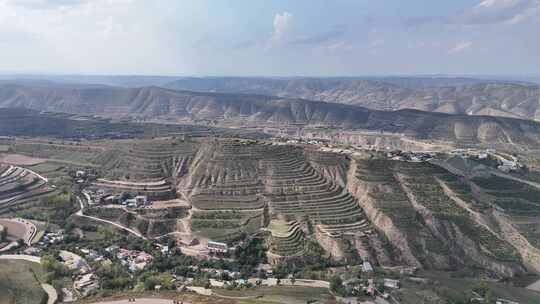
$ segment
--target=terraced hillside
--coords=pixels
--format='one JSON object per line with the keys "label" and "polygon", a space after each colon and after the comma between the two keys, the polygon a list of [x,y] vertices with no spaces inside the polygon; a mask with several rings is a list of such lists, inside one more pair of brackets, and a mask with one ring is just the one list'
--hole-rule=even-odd
{"label": "terraced hillside", "polygon": [[324,152],[317,150],[306,149],[305,152],[306,156],[306,160],[308,160],[310,165],[318,171],[327,178],[336,182],[341,186],[346,186],[347,175],[349,160],[346,156],[328,152]]}
{"label": "terraced hillside", "polygon": [[303,150],[288,147],[278,146],[273,148],[270,155],[262,161],[263,165],[267,170],[266,187],[270,210],[275,213],[294,217],[306,216],[325,233],[335,237],[341,233],[357,234],[369,230],[369,224],[365,219],[362,211],[357,202],[351,195],[335,182],[326,178],[307,163]]}
{"label": "terraced hillside", "polygon": [[130,141],[115,146],[111,149],[106,151],[97,157],[96,162],[101,163],[106,178],[101,178],[94,182],[95,186],[119,191],[134,192],[148,196],[153,199],[169,199],[175,197],[175,187],[177,180],[185,174],[196,151],[197,143],[190,141],[173,139]]}
{"label": "terraced hillside", "polygon": [[54,189],[47,185],[47,180],[37,175],[33,172],[23,168],[9,165],[0,164],[0,213],[8,210],[11,208],[29,201],[35,200],[54,191]]}
{"label": "terraced hillside", "polygon": [[506,237],[520,252],[525,257],[529,267],[536,270],[540,269],[540,221],[538,220],[540,203],[540,190],[536,184],[529,184],[516,180],[495,175],[483,175],[472,178],[474,184],[474,188],[482,192],[488,202],[489,201],[498,209],[495,213],[497,221],[501,227],[503,233]]}
{"label": "terraced hillside", "polygon": [[[238,238],[244,233],[255,233],[265,224],[265,200],[262,194],[264,190],[258,165],[265,147],[252,141],[232,140],[210,140],[202,145],[191,166],[190,173],[183,182],[183,186],[191,193],[191,199],[194,210],[193,214],[192,229],[214,239],[223,240],[232,240]],[[211,221],[202,221],[201,218],[213,220]]]}
{"label": "terraced hillside", "polygon": [[[338,243],[343,241],[342,237],[355,238],[361,237],[370,232],[370,226],[356,200],[345,191],[341,186],[312,167],[302,149],[289,146],[272,145],[243,140],[209,140],[201,146],[179,188],[185,188],[191,195],[193,210],[191,225],[193,231],[214,239],[227,240],[235,239],[243,233],[254,233],[278,217],[285,217],[287,222],[296,222],[294,236],[288,242],[294,243],[299,235],[301,226],[304,234],[314,237],[317,233]],[[295,255],[301,250],[279,250],[275,248],[274,254]],[[308,231],[307,223],[315,228]],[[293,248],[297,245],[289,244]]]}
{"label": "terraced hillside", "polygon": [[[171,232],[230,243],[257,235],[267,238],[270,261],[301,258],[315,241],[331,256],[337,259],[347,258],[352,250],[359,256],[385,266],[406,265],[439,269],[457,269],[465,266],[486,269],[490,274],[509,275],[523,273],[522,260],[537,244],[538,221],[530,222],[537,217],[527,210],[535,210],[537,191],[532,185],[497,180],[493,177],[477,177],[470,181],[428,163],[414,163],[388,160],[373,152],[366,152],[366,157],[351,157],[307,148],[246,139],[225,139],[221,138],[179,139],[170,137],[150,140],[128,140],[87,142],[79,146],[66,142],[14,142],[20,152],[33,151],[35,146],[52,155],[62,155],[64,146],[70,154],[79,152],[91,162],[99,176],[94,182],[94,186],[111,189],[118,193],[147,194],[153,200],[172,199],[183,204],[159,202],[160,207],[136,210],[117,206],[86,209],[87,214],[114,221],[137,230],[148,237],[157,237]],[[2,165],[0,185],[3,195],[24,200],[26,195],[39,194],[47,187],[28,170]],[[525,250],[509,237],[511,227],[530,245]],[[21,185],[27,190],[21,193],[14,184]]]}
{"label": "terraced hillside", "polygon": [[269,255],[276,260],[278,260],[282,257],[293,257],[302,255],[304,253],[305,239],[305,235],[297,221],[285,222],[287,221],[275,219],[271,221],[268,228],[271,233],[269,249]]}
{"label": "terraced hillside", "polygon": [[510,275],[522,272],[522,256],[501,232],[499,225],[493,219],[490,209],[479,203],[468,183],[437,166],[426,163],[415,163],[373,159],[359,159],[354,161],[349,177],[349,190],[359,198],[367,214],[377,228],[382,230],[399,253],[399,259],[411,265],[442,269],[453,269],[465,266],[479,267],[500,275]]}

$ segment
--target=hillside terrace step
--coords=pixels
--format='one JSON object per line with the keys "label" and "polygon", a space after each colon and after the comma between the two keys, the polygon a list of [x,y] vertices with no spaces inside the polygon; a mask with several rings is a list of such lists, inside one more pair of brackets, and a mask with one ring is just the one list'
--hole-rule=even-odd
{"label": "hillside terrace step", "polygon": [[350,231],[350,230],[359,231],[371,229],[371,226],[363,220],[359,222],[348,224],[325,225],[320,225],[323,230],[331,232]]}
{"label": "hillside terrace step", "polygon": [[303,184],[306,186],[310,186],[310,183],[314,183],[322,181],[326,183],[326,179],[320,175],[314,174],[312,175],[306,176],[302,176],[295,178],[287,178],[279,179],[281,178],[273,179],[275,178],[270,178],[270,185],[276,186],[274,185],[294,186],[290,184],[293,183],[297,185],[297,186],[301,186]]}
{"label": "hillside terrace step", "polygon": [[327,209],[337,209],[354,205],[356,206],[358,205],[355,200],[351,197],[344,197],[339,199],[330,199],[318,201],[288,201],[277,203],[270,201],[270,205],[273,209],[278,210],[288,209],[293,208],[307,208]]}
{"label": "hillside terrace step", "polygon": [[222,195],[213,193],[201,192],[192,196],[192,200],[217,200],[224,201],[231,200],[238,201],[236,200],[247,201],[254,201],[259,200],[259,196],[255,195]]}
{"label": "hillside terrace step", "polygon": [[313,177],[320,176],[320,174],[313,169],[309,170],[307,170],[299,172],[290,172],[283,174],[268,174],[267,176],[270,180],[270,182],[281,181],[295,180],[308,178]]}
{"label": "hillside terrace step", "polygon": [[272,202],[276,203],[294,200],[297,201],[315,200],[327,198],[333,198],[340,195],[345,194],[344,189],[336,187],[330,189],[327,191],[316,191],[290,194],[286,195],[271,195],[269,196]]}
{"label": "hillside terrace step", "polygon": [[6,184],[0,186],[0,194],[6,192],[8,192],[19,187],[27,187],[31,185],[39,182],[43,182],[42,180],[37,177],[28,176],[30,177],[23,179],[25,180],[20,180],[16,182],[13,182]]}
{"label": "hillside terrace step", "polygon": [[271,207],[276,210],[285,210],[302,208],[303,209],[319,209],[320,211],[327,210],[335,210],[340,209],[351,206],[355,206],[359,207],[353,199],[349,198],[344,198],[340,200],[330,200],[317,202],[303,201],[296,201],[284,202],[280,204],[276,204],[272,202],[269,203]]}
{"label": "hillside terrace step", "polygon": [[20,194],[38,189],[44,186],[46,184],[40,180],[35,182],[34,182],[24,186],[19,190],[18,189],[17,191],[18,187],[15,187],[14,189],[7,191],[2,191],[0,194],[0,200],[4,200],[7,198],[19,195]]}
{"label": "hillside terrace step", "polygon": [[1,178],[5,177],[3,176],[9,173],[7,172],[13,170],[14,167],[10,165],[8,165],[0,164],[0,178]]}
{"label": "hillside terrace step", "polygon": [[363,218],[363,214],[360,209],[355,206],[342,206],[344,207],[336,208],[332,209],[328,208],[317,210],[313,208],[301,208],[303,207],[285,209],[281,208],[272,208],[272,211],[277,212],[284,215],[290,215],[294,216],[295,214],[300,215],[307,215],[315,219],[333,219],[344,216],[347,217],[356,217]]}
{"label": "hillside terrace step", "polygon": [[0,180],[0,181],[4,181],[9,180],[9,179],[18,177],[22,174],[26,174],[27,171],[19,167],[13,167],[13,168],[4,173],[5,174]]}
{"label": "hillside terrace step", "polygon": [[171,192],[173,187],[169,186],[156,186],[152,187],[138,186],[131,186],[127,185],[115,184],[103,183],[95,182],[91,184],[96,187],[124,190],[135,191],[153,193],[167,192]]}
{"label": "hillside terrace step", "polygon": [[[300,212],[312,214],[341,214],[345,212],[352,211],[359,211],[362,209],[356,204],[352,203],[346,200],[345,202],[333,204],[331,202],[326,204],[298,204],[292,203],[289,205],[283,205],[281,206],[270,203],[270,207],[275,211],[285,214],[290,213]],[[357,214],[362,214],[358,212]]]}
{"label": "hillside terrace step", "polygon": [[277,179],[294,178],[311,175],[316,174],[318,174],[314,168],[310,166],[306,166],[300,170],[294,171],[296,170],[289,170],[282,172],[277,172],[270,170],[269,171],[268,176],[273,179]]}
{"label": "hillside terrace step", "polygon": [[[308,186],[302,186],[301,191],[300,190],[296,192],[296,195],[307,195],[311,194],[316,195],[320,194],[324,192],[332,192],[339,186],[329,181],[325,180],[325,181],[321,183]],[[280,195],[278,194],[268,194],[269,196],[276,197],[280,197]]]}
{"label": "hillside terrace step", "polygon": [[27,192],[16,197],[13,197],[7,200],[0,200],[0,210],[5,210],[25,201],[46,195],[55,191],[55,189],[46,187],[43,187],[30,192]]}

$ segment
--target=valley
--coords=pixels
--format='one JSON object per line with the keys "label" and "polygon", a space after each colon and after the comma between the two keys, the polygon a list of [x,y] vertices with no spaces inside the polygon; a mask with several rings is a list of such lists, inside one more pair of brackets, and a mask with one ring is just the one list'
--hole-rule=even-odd
{"label": "valley", "polygon": [[0,261],[0,304],[540,304],[540,55],[540,0],[397,1],[319,0],[274,1],[164,0],[0,0]]}
{"label": "valley", "polygon": [[[321,294],[320,304],[335,301],[382,301],[386,303],[417,303],[421,300],[436,303],[463,303],[487,296],[522,302],[540,299],[534,290],[540,279],[540,236],[537,217],[540,163],[537,154],[540,148],[540,124],[534,121],[508,117],[440,113],[433,109],[372,109],[348,104],[251,94],[180,91],[158,87],[142,87],[39,83],[1,84],[0,113],[0,223],[4,236],[0,250],[10,254],[28,254],[41,261],[59,297],[80,302],[106,301],[135,296],[140,299],[164,288],[164,298],[192,301],[222,300],[226,303],[269,303],[315,301],[309,293]],[[421,90],[437,85],[438,80],[404,83],[402,79],[390,79],[399,85]],[[481,82],[463,78],[454,85],[481,86]],[[304,292],[289,294],[292,285],[305,288]],[[75,267],[66,256],[82,262]]]}
{"label": "valley", "polygon": [[[92,261],[97,256],[115,262],[123,259],[113,248],[137,248],[139,256],[151,256],[140,269],[174,276],[175,286],[191,286],[187,278],[209,280],[200,286],[213,288],[219,296],[219,286],[241,284],[243,278],[256,282],[261,275],[277,279],[316,279],[332,283],[337,270],[359,264],[352,276],[381,282],[395,277],[405,285],[402,289],[382,288],[400,303],[419,298],[424,289],[406,283],[418,277],[430,281],[423,273],[439,271],[477,280],[516,282],[523,277],[531,285],[540,266],[540,239],[535,231],[536,217],[531,211],[537,202],[534,182],[527,183],[535,172],[519,169],[506,173],[497,164],[509,154],[471,144],[475,148],[459,149],[454,145],[425,146],[417,152],[412,152],[422,141],[403,143],[403,137],[390,146],[388,140],[367,140],[344,145],[341,140],[281,134],[279,138],[252,131],[208,128],[213,133],[193,131],[175,132],[183,125],[160,125],[147,135],[148,124],[136,124],[143,132],[124,138],[88,138],[49,131],[52,137],[18,136],[4,137],[2,177],[4,199],[0,209],[1,218],[22,218],[35,224],[39,235],[32,242],[7,252],[21,252],[35,248],[43,254],[60,249],[73,251]],[[347,288],[367,288],[352,278],[331,290],[335,296],[357,295]],[[58,283],[73,297],[85,299],[91,293],[75,287],[65,278]],[[106,284],[113,284],[100,263],[92,262],[93,274]],[[513,300],[525,299],[533,294],[516,284]],[[214,274],[226,270],[234,273],[236,268],[239,277],[231,281]],[[173,263],[177,260],[192,266],[173,266],[168,273],[159,263]],[[435,289],[430,292],[442,299],[473,295],[448,295]],[[61,232],[60,241],[44,241],[44,237]],[[397,135],[365,132],[362,136],[391,137]],[[110,285],[109,291],[126,291],[126,285]],[[206,270],[196,269],[197,261],[211,264]],[[65,241],[76,237],[78,250]],[[79,123],[69,117],[61,123]],[[115,122],[102,122],[115,130]]]}

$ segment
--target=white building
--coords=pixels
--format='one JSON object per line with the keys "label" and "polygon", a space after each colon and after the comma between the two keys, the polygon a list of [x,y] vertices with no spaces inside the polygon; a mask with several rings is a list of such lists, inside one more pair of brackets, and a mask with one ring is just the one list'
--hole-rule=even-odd
{"label": "white building", "polygon": [[399,289],[400,287],[400,281],[398,280],[390,279],[386,279],[385,277],[384,282],[384,287],[389,288],[395,289]]}
{"label": "white building", "polygon": [[228,252],[228,248],[227,244],[219,242],[209,241],[208,240],[207,249],[212,253],[226,253]]}
{"label": "white building", "polygon": [[139,195],[135,197],[135,201],[138,207],[139,206],[145,206],[149,203],[148,202],[147,196],[141,195]]}
{"label": "white building", "polygon": [[363,262],[362,267],[362,272],[368,273],[373,272],[374,272],[374,270],[370,262],[366,260],[366,261]]}

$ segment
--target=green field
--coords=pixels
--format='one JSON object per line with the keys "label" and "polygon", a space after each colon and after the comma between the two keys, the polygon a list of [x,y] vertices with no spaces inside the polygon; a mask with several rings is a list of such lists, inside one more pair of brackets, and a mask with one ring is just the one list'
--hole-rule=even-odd
{"label": "green field", "polygon": [[458,300],[459,299],[468,299],[473,296],[472,291],[482,285],[487,286],[492,294],[492,299],[501,298],[514,301],[521,303],[540,303],[540,293],[523,288],[515,287],[506,284],[490,281],[482,281],[473,279],[465,278],[452,277],[450,273],[434,271],[422,271],[419,275],[423,277],[431,279],[432,282],[428,284],[422,284],[404,281],[402,288],[399,292],[399,298],[401,298],[401,303],[406,304],[411,304],[422,303],[422,301],[428,301],[430,295],[437,295],[442,298]]}
{"label": "green field", "polygon": [[229,297],[248,298],[250,299],[241,299],[239,303],[246,304],[286,303],[295,304],[304,304],[308,301],[313,300],[317,300],[324,302],[325,299],[329,300],[330,296],[328,290],[324,288],[318,288],[295,286],[281,286],[279,287],[264,287],[241,290],[233,290],[217,289],[213,290],[215,294]]}
{"label": "green field", "polygon": [[39,281],[43,281],[44,274],[39,264],[25,261],[0,260],[0,303],[5,304],[37,304],[46,303],[48,297],[41,287]]}

